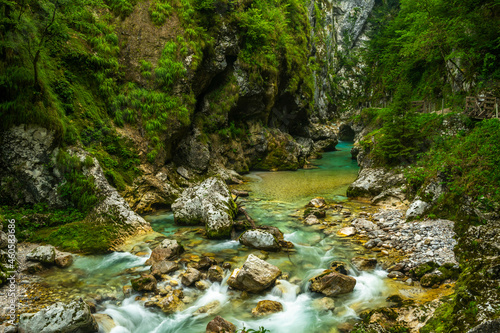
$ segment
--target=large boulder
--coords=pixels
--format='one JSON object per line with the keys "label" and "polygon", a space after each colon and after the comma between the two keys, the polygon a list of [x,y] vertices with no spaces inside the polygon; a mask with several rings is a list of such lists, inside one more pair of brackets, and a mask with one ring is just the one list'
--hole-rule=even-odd
{"label": "large boulder", "polygon": [[26,255],[26,259],[30,261],[35,261],[40,262],[46,264],[54,264],[56,255],[55,247],[49,245],[47,246],[39,246],[34,249]]}
{"label": "large boulder", "polygon": [[172,259],[178,256],[184,252],[184,248],[176,241],[178,240],[165,239],[152,251],[151,255],[146,264],[152,264],[156,262],[159,262]]}
{"label": "large boulder", "polygon": [[89,307],[84,301],[74,301],[67,304],[59,302],[48,306],[36,313],[25,313],[20,316],[19,321],[19,333],[25,333],[85,333],[98,332],[98,325],[95,319],[92,315]]}
{"label": "large boulder", "polygon": [[363,168],[359,173],[357,179],[347,188],[347,197],[373,197],[378,195],[384,191],[394,187],[399,187],[403,185],[405,181],[404,175],[386,170],[382,168]]}
{"label": "large boulder", "polygon": [[237,207],[225,183],[219,178],[211,177],[200,184],[189,188],[185,190],[172,206],[175,222],[181,225],[205,225],[208,238],[219,238],[230,237],[231,232],[233,225],[233,219],[237,212]]}
{"label": "large boulder", "polygon": [[264,230],[258,229],[246,230],[240,237],[239,240],[241,244],[261,250],[270,251],[279,251],[281,247],[276,238],[271,232]]}
{"label": "large boulder", "polygon": [[236,332],[236,327],[235,325],[219,316],[216,316],[213,320],[208,323],[206,329],[206,333],[232,333]]}
{"label": "large boulder", "polygon": [[324,272],[317,276],[310,279],[311,283],[309,287],[310,290],[316,292],[321,293],[327,296],[334,296],[347,293],[352,292],[356,284],[356,279],[339,273],[332,270],[325,270]]}
{"label": "large boulder", "polygon": [[250,254],[243,266],[239,269],[235,269],[228,280],[228,285],[235,289],[251,292],[259,292],[268,288],[273,285],[277,278],[280,276],[281,272],[279,268],[260,259],[254,255]]}

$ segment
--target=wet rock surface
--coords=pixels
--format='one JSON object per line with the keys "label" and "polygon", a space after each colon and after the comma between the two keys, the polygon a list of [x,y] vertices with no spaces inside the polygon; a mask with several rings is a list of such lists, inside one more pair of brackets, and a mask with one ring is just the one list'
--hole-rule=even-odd
{"label": "wet rock surface", "polygon": [[213,320],[208,323],[206,329],[206,333],[232,333],[236,332],[236,326],[232,323],[226,320],[219,316],[216,316]]}
{"label": "wet rock surface", "polygon": [[98,325],[87,304],[82,301],[75,301],[67,304],[61,303],[54,304],[34,314],[21,314],[19,322],[19,333],[50,333],[54,332],[69,333],[85,333],[98,332]]}
{"label": "wet rock surface", "polygon": [[310,290],[316,292],[321,293],[327,296],[334,296],[347,293],[352,292],[356,284],[356,279],[352,277],[344,275],[332,270],[325,270],[324,272],[310,280],[311,284],[309,287]]}
{"label": "wet rock surface", "polygon": [[254,248],[267,251],[279,251],[281,247],[276,238],[272,233],[266,230],[258,229],[255,229],[246,231],[240,236],[239,241],[242,244]]}
{"label": "wet rock surface", "polygon": [[266,289],[272,286],[281,273],[281,270],[277,267],[262,260],[252,254],[250,254],[241,269],[235,269],[228,280],[228,283],[232,288],[251,292],[258,292]]}

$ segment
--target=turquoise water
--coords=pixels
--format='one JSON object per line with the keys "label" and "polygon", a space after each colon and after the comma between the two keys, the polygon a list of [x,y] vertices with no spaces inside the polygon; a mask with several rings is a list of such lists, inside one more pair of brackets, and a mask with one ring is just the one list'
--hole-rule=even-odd
{"label": "turquoise water", "polygon": [[[378,270],[370,273],[351,270],[358,282],[352,293],[335,298],[335,309],[331,311],[318,310],[314,305],[322,296],[308,291],[308,279],[322,272],[334,260],[349,261],[353,256],[363,253],[363,248],[333,234],[328,236],[317,226],[304,226],[299,217],[304,206],[312,197],[321,196],[331,202],[343,202],[355,209],[364,203],[348,202],[345,193],[347,187],[356,177],[359,168],[350,157],[350,143],[340,143],[337,151],[323,154],[323,158],[310,163],[316,168],[287,172],[253,172],[246,176],[247,183],[236,187],[250,191],[250,197],[238,199],[239,204],[244,206],[257,224],[277,226],[295,246],[291,253],[267,253],[243,246],[234,240],[209,240],[202,238],[199,227],[179,227],[174,225],[173,215],[169,212],[145,217],[156,231],[181,242],[186,250],[185,256],[209,255],[231,263],[233,268],[241,266],[250,252],[277,266],[289,275],[288,280],[280,280],[277,286],[263,294],[252,295],[229,289],[225,282],[231,271],[226,271],[226,279],[220,284],[214,282],[208,290],[201,292],[192,288],[185,288],[184,293],[191,301],[184,310],[173,315],[165,315],[161,311],[143,307],[134,297],[127,299],[119,306],[110,304],[104,312],[112,316],[119,325],[111,333],[144,333],[148,332],[167,333],[179,332],[186,333],[203,332],[208,322],[217,314],[232,322],[239,328],[243,327],[257,329],[262,325],[274,333],[304,332],[335,333],[337,325],[355,318],[360,311],[383,305],[391,289],[386,285],[386,273]],[[260,300],[274,300],[282,303],[285,311],[261,318],[252,318],[251,311]],[[216,314],[194,315],[195,310],[215,300],[220,301],[220,307]],[[330,212],[326,220],[341,225],[343,217]],[[173,281],[179,278],[178,273],[172,276]]]}

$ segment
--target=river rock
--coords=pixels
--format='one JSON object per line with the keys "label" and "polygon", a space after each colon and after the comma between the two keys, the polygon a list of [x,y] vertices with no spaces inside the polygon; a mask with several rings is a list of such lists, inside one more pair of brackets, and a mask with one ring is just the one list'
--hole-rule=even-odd
{"label": "river rock", "polygon": [[260,259],[254,255],[250,254],[243,266],[239,269],[235,269],[228,280],[228,285],[235,289],[251,292],[259,292],[266,289],[272,285],[281,273],[279,268]]}
{"label": "river rock", "polygon": [[345,227],[339,230],[338,230],[337,234],[341,236],[347,237],[354,236],[356,233],[356,229],[353,227]]}
{"label": "river rock", "polygon": [[183,301],[175,294],[173,293],[159,301],[159,306],[163,312],[167,314],[171,314],[179,311],[183,309],[184,305]]}
{"label": "river rock", "polygon": [[201,272],[196,269],[191,267],[187,269],[185,273],[181,274],[181,283],[186,286],[190,286],[197,281],[199,281],[201,277]]}
{"label": "river rock", "polygon": [[152,265],[151,270],[151,274],[157,278],[161,277],[161,275],[170,273],[178,270],[179,268],[179,264],[173,261],[159,261],[161,262],[156,262]]}
{"label": "river rock", "polygon": [[51,305],[35,313],[26,313],[20,315],[19,322],[19,332],[22,333],[85,333],[98,332],[98,325],[90,310],[89,306],[84,301],[73,301],[67,304],[60,302]]}
{"label": "river rock", "polygon": [[375,268],[377,264],[377,260],[374,258],[372,258],[354,257],[351,261],[352,265],[358,269],[363,271],[370,270]]}
{"label": "river rock", "polygon": [[341,274],[347,275],[348,273],[347,264],[341,261],[333,261],[330,265],[330,269],[337,272]]}
{"label": "river rock", "polygon": [[56,251],[55,258],[54,262],[58,267],[63,268],[69,267],[73,262],[73,256],[71,253],[65,252]]}
{"label": "river rock", "polygon": [[252,315],[257,317],[259,316],[263,316],[268,315],[274,313],[283,311],[283,306],[280,302],[268,300],[262,300],[264,301],[259,301],[256,307],[252,309]]}
{"label": "river rock", "polygon": [[237,212],[237,208],[228,189],[226,184],[219,178],[212,177],[207,179],[199,185],[188,188],[182,194],[172,205],[175,222],[181,225],[205,225],[208,238],[217,238],[230,237],[231,232],[233,225],[233,219]]}
{"label": "river rock", "polygon": [[357,231],[361,231],[363,230],[368,231],[372,231],[376,229],[378,229],[377,225],[370,221],[366,219],[362,218],[356,218],[351,224],[352,226],[356,228]]}
{"label": "river rock", "polygon": [[100,314],[95,314],[93,315],[99,327],[99,333],[110,333],[115,326],[116,328],[116,324],[112,317],[106,314],[98,313]]}
{"label": "river rock", "polygon": [[219,316],[216,316],[213,320],[208,323],[206,329],[206,333],[235,333],[236,331],[236,327],[235,325]]}
{"label": "river rock", "polygon": [[324,198],[321,197],[317,197],[312,199],[311,200],[306,206],[307,207],[324,208],[326,207],[326,202]]}
{"label": "river rock", "polygon": [[152,275],[145,275],[138,278],[134,279],[131,280],[131,284],[133,289],[137,291],[144,291],[148,292],[151,291],[155,291],[157,288],[157,282],[154,276]]}
{"label": "river rock", "polygon": [[427,202],[420,200],[416,200],[412,202],[410,206],[406,212],[406,218],[409,219],[413,219],[421,217],[423,217],[424,214],[429,205]]}
{"label": "river rock", "polygon": [[220,301],[216,300],[213,301],[197,309],[193,314],[193,316],[195,316],[203,314],[213,315],[220,311],[221,310]]}
{"label": "river rock", "polygon": [[316,225],[321,223],[319,219],[313,214],[309,214],[304,220],[304,224],[309,225]]}
{"label": "river rock", "polygon": [[34,249],[26,255],[26,259],[30,261],[35,261],[40,262],[46,264],[53,264],[55,260],[55,248],[52,246],[48,245],[46,246],[39,246]]}
{"label": "river rock", "polygon": [[265,230],[258,229],[246,230],[240,237],[239,241],[241,244],[261,250],[270,251],[279,251],[281,247],[278,242],[274,235],[269,232]]}
{"label": "river rock", "polygon": [[213,266],[208,269],[208,279],[212,282],[220,282],[223,280],[224,274],[223,270],[220,266],[216,265]]}
{"label": "river rock", "polygon": [[327,311],[334,310],[335,308],[335,303],[333,299],[328,297],[322,297],[324,298],[315,299],[312,303],[313,307],[318,310],[321,311]]}
{"label": "river rock", "polygon": [[200,280],[200,281],[195,282],[195,287],[199,290],[208,290],[206,289],[210,288],[210,283],[204,280]]}
{"label": "river rock", "polygon": [[356,284],[356,279],[336,272],[332,270],[325,270],[324,272],[317,276],[310,279],[311,285],[310,283],[309,289],[315,292],[322,293],[327,296],[334,296],[347,293],[352,292]]}
{"label": "river rock", "polygon": [[167,260],[172,259],[184,252],[184,248],[176,241],[178,240],[165,239],[153,250],[150,257],[146,263],[150,265],[156,262],[159,262]]}

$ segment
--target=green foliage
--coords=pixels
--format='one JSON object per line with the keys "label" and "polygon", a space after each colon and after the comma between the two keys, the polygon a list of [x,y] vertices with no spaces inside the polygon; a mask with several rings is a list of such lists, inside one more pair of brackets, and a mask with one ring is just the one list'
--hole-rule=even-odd
{"label": "green foliage", "polygon": [[383,2],[373,17],[372,23],[375,27],[365,57],[369,71],[367,85],[373,92],[373,98],[385,98],[392,95],[398,88],[401,77],[405,79],[413,86],[416,95],[423,96],[427,99],[451,95],[461,83],[452,78],[462,76],[465,82],[460,88],[466,89],[468,84],[478,83],[473,89],[479,90],[489,87],[495,87],[500,76],[500,66],[498,35],[500,35],[500,27],[497,16],[499,3],[495,0],[478,1],[472,0],[392,0]]}
{"label": "green foliage", "polygon": [[156,1],[151,1],[149,9],[150,17],[154,24],[159,26],[164,24],[169,16],[171,15],[173,11],[173,7],[168,3],[164,0],[158,0]]}
{"label": "green foliage", "polygon": [[84,175],[83,172],[84,163],[80,161],[79,157],[71,155],[62,149],[57,156],[57,167],[62,173],[65,181],[58,189],[61,198],[68,200],[72,207],[77,209],[82,212],[89,212],[99,200],[96,187],[93,181],[90,177]]}
{"label": "green foliage", "polygon": [[106,2],[116,15],[120,16],[124,18],[131,14],[137,1],[138,0],[106,0]]}
{"label": "green foliage", "polygon": [[42,228],[51,227],[57,227],[69,223],[82,220],[86,214],[74,208],[58,209],[49,208],[46,203],[40,203],[32,206],[19,207],[5,206],[0,206],[0,214],[4,215],[16,220],[16,236],[19,241],[31,241],[32,237]]}

